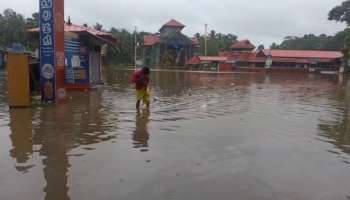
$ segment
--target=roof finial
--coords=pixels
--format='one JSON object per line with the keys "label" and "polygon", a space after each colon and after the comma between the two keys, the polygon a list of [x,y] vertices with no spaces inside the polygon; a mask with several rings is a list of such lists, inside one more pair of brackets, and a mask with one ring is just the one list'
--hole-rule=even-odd
{"label": "roof finial", "polygon": [[73,24],[71,22],[70,16],[68,16],[68,20],[67,24],[69,25]]}

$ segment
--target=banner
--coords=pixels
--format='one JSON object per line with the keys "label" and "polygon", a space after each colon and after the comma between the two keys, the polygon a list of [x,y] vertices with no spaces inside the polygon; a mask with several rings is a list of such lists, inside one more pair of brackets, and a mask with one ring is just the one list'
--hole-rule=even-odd
{"label": "banner", "polygon": [[40,10],[40,75],[40,86],[42,95],[42,99],[46,101],[56,101],[56,93],[59,93],[58,98],[62,100],[65,96],[64,81],[64,64],[65,66],[64,57],[65,57],[64,50],[64,0],[39,0]]}
{"label": "banner", "polygon": [[41,73],[40,80],[40,84],[42,95],[42,99],[48,101],[55,101],[55,69],[56,71],[55,64],[55,54],[54,37],[55,39],[54,30],[54,7],[53,0],[39,0],[40,4],[40,75]]}

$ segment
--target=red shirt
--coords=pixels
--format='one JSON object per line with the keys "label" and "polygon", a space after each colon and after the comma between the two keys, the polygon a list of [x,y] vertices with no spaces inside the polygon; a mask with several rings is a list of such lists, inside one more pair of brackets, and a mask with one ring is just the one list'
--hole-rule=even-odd
{"label": "red shirt", "polygon": [[138,90],[147,88],[149,83],[149,79],[148,75],[145,75],[142,70],[137,70],[139,71],[135,71],[132,76],[132,83],[135,84],[135,88],[138,89]]}

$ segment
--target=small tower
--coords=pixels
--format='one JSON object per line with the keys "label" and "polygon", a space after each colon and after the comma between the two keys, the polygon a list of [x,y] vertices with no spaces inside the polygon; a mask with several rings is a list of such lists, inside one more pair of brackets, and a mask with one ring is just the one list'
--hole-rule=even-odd
{"label": "small tower", "polygon": [[162,34],[166,34],[170,32],[181,32],[185,26],[185,25],[173,19],[171,20],[167,23],[163,25],[159,31]]}

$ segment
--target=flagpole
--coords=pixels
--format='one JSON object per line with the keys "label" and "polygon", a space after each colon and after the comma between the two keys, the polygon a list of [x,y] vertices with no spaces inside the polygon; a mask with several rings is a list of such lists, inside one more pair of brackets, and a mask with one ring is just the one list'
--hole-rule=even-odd
{"label": "flagpole", "polygon": [[134,53],[134,67],[136,71],[137,67],[137,26],[135,26],[134,42],[134,48],[135,46]]}
{"label": "flagpole", "polygon": [[208,25],[206,23],[205,25],[205,56],[207,56],[207,29]]}

